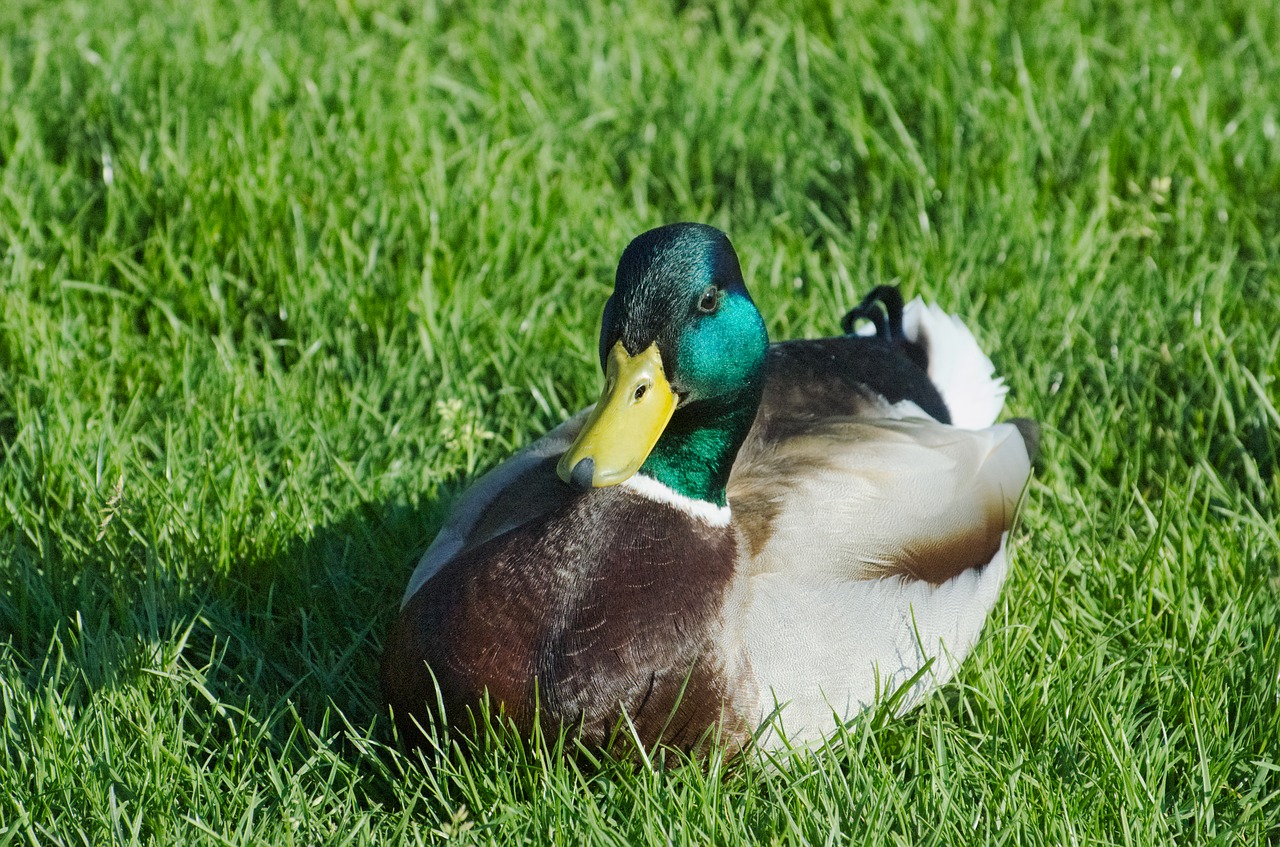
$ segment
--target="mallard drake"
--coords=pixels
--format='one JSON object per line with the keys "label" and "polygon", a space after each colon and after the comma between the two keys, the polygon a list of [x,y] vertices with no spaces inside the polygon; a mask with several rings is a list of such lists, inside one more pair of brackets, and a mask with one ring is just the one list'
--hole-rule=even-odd
{"label": "mallard drake", "polygon": [[979,635],[1007,574],[1005,542],[1029,474],[1035,429],[1029,424],[996,424],[1006,389],[962,322],[916,300],[904,307],[895,288],[878,288],[847,316],[841,336],[770,344],[727,236],[708,225],[675,224],[645,232],[625,248],[603,316],[599,347],[606,384],[600,400],[486,474],[461,498],[413,574],[384,655],[381,684],[403,734],[413,739],[441,708],[454,725],[482,701],[523,731],[569,725],[587,745],[609,746],[625,715],[627,735],[645,744],[695,749],[713,736],[734,749],[751,739],[764,748],[815,742],[889,692],[901,711],[950,678]]}

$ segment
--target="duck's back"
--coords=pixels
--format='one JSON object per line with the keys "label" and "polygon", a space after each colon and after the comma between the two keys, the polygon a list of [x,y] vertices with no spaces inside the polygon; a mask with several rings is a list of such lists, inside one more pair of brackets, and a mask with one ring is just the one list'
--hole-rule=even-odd
{"label": "duck's back", "polygon": [[843,336],[785,341],[771,344],[766,361],[765,389],[752,435],[756,440],[768,437],[771,425],[790,420],[840,418],[880,418],[885,404],[910,402],[939,423],[951,424],[950,412],[928,373],[911,355],[926,357],[927,353],[919,344],[887,342],[879,337]]}

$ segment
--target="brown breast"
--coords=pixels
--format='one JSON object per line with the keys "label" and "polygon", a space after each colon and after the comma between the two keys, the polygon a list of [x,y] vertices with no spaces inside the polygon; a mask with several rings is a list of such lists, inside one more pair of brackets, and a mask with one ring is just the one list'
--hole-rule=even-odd
{"label": "brown breast", "polygon": [[413,720],[429,721],[436,683],[447,717],[455,727],[486,696],[528,735],[537,714],[549,730],[563,724],[579,726],[585,744],[606,747],[624,710],[645,746],[662,743],[690,750],[713,727],[741,737],[748,730],[727,697],[733,688],[713,647],[721,606],[734,571],[735,543],[730,528],[712,528],[670,507],[655,504],[621,488],[592,490],[539,518],[495,538],[450,562],[409,601],[389,638],[382,674],[384,693],[395,711],[403,734],[414,738]]}

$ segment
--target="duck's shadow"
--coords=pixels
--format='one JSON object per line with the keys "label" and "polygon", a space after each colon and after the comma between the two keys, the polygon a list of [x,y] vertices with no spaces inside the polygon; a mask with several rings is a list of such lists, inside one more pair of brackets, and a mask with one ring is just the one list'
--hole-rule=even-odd
{"label": "duck's shadow", "polygon": [[234,674],[255,689],[265,684],[288,698],[308,725],[335,705],[354,725],[367,725],[383,713],[376,675],[384,638],[398,610],[400,599],[416,561],[437,531],[462,486],[416,502],[392,501],[376,504],[363,504],[335,521],[310,529],[257,568],[250,566],[236,588],[203,608],[213,634],[244,643],[243,658],[255,660],[253,671]]}
{"label": "duck's shadow", "polygon": [[[79,547],[14,542],[6,576],[12,589],[0,598],[0,663],[7,679],[21,680],[24,690],[13,694],[48,719],[57,721],[89,751],[153,743],[156,737],[186,739],[188,754],[203,770],[238,769],[262,756],[266,773],[280,761],[300,765],[311,758],[328,758],[358,773],[387,771],[385,754],[365,755],[371,748],[397,745],[379,695],[378,669],[383,643],[416,560],[429,543],[467,480],[460,480],[416,501],[395,500],[363,504],[331,521],[287,535],[277,547],[263,542],[219,572],[217,563],[226,559],[214,543],[189,552],[162,552],[158,542],[133,530],[121,516]],[[112,721],[104,734],[96,731],[95,714],[137,714],[137,719]],[[392,793],[388,780],[371,780],[360,786],[370,796]],[[29,746],[38,757],[44,741],[32,735]]]}

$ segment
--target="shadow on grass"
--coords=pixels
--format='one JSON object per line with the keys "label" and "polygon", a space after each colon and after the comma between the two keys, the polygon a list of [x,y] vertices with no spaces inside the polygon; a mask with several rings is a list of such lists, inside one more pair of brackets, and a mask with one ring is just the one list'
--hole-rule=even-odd
{"label": "shadow on grass", "polygon": [[461,485],[415,503],[366,504],[336,520],[301,533],[254,560],[239,562],[228,575],[211,572],[208,553],[170,548],[169,562],[153,551],[162,543],[141,530],[112,527],[101,536],[91,526],[55,537],[11,535],[0,608],[0,673],[20,685],[30,719],[17,728],[20,746],[38,759],[51,725],[68,743],[104,760],[120,749],[172,742],[191,768],[208,772],[304,768],[318,758],[340,763],[371,802],[393,803],[396,763],[380,748],[396,746],[379,693],[377,671],[383,643],[416,560],[437,529]]}

